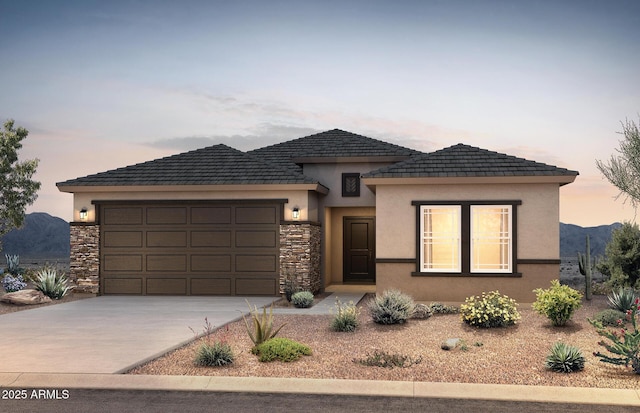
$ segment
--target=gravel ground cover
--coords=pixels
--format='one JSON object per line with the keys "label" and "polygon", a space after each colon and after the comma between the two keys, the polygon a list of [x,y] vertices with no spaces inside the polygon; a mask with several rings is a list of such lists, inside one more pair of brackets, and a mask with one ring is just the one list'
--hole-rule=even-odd
{"label": "gravel ground cover", "polygon": [[[547,319],[537,314],[527,305],[520,306],[521,320],[516,326],[493,329],[479,329],[465,325],[457,314],[438,315],[422,320],[413,319],[403,325],[384,326],[373,323],[362,302],[360,306],[360,326],[355,333],[332,332],[329,327],[332,316],[275,315],[275,324],[287,323],[278,336],[290,338],[312,347],[313,355],[288,363],[279,362],[261,363],[249,352],[252,345],[242,320],[216,331],[215,337],[225,339],[232,347],[237,358],[231,366],[212,368],[194,366],[193,361],[198,342],[192,343],[133,370],[128,374],[218,376],[282,377],[341,379],[479,383],[638,389],[640,385],[640,375],[633,374],[629,369],[613,366],[601,362],[591,354],[602,348],[597,344],[600,338],[586,319],[606,307],[606,296],[595,296],[591,302],[585,302],[566,327],[552,327]],[[580,348],[587,359],[586,367],[582,372],[567,374],[550,372],[543,366],[550,348],[557,340]],[[420,363],[407,368],[387,368],[364,366],[352,361],[373,354],[376,350],[421,359]],[[468,350],[443,351],[440,344],[448,338],[461,338]],[[198,331],[201,326],[189,326]]]}

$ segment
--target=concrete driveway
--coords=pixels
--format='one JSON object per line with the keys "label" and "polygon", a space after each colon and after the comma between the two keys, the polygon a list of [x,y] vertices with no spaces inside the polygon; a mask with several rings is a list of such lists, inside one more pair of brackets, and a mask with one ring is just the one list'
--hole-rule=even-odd
{"label": "concrete driveway", "polygon": [[189,326],[198,332],[202,331],[205,317],[215,326],[221,326],[237,319],[248,312],[247,300],[259,308],[275,301],[279,297],[244,297],[102,296],[2,315],[0,319],[0,372],[49,373],[120,373],[180,346],[194,338]]}

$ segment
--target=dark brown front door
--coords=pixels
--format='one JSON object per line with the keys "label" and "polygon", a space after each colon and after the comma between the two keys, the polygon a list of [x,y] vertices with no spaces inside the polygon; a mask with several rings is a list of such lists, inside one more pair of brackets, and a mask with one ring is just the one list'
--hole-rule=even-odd
{"label": "dark brown front door", "polygon": [[375,218],[371,217],[345,217],[344,219],[343,262],[343,278],[344,282],[375,282]]}

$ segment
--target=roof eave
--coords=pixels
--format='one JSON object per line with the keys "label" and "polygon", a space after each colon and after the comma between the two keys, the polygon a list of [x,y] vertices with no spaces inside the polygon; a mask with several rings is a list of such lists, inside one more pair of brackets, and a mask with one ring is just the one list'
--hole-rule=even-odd
{"label": "roof eave", "polygon": [[458,184],[523,184],[552,183],[561,186],[574,182],[577,175],[542,175],[538,176],[487,176],[465,177],[363,177],[361,182],[370,187],[378,185],[435,185]]}
{"label": "roof eave", "polygon": [[229,184],[207,185],[71,185],[57,184],[59,192],[74,193],[93,193],[116,192],[205,192],[228,191],[262,191],[285,190],[303,190],[316,192],[326,195],[330,190],[323,185],[318,183],[277,183],[275,184]]}

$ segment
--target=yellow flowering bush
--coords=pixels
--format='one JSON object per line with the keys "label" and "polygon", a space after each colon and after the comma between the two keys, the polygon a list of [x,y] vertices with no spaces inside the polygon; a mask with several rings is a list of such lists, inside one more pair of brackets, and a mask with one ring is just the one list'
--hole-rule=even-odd
{"label": "yellow flowering bush", "polygon": [[485,328],[504,327],[515,324],[521,317],[517,309],[518,304],[512,299],[505,295],[501,295],[498,290],[487,293],[483,292],[481,296],[473,296],[465,299],[465,303],[460,306],[461,319],[466,323],[473,326]]}

